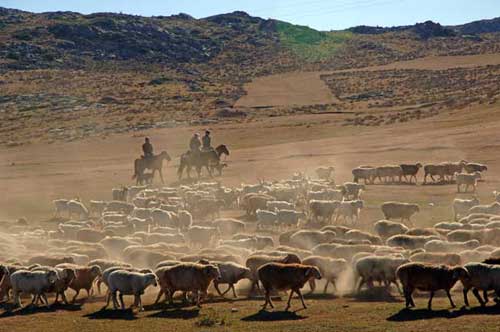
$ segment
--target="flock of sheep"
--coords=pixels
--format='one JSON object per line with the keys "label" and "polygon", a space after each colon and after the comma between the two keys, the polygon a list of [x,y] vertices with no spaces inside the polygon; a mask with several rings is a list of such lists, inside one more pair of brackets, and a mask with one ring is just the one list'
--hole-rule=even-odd
{"label": "flock of sheep", "polygon": [[[57,227],[30,226],[24,219],[15,224],[1,224],[0,245],[4,254],[0,268],[0,299],[21,306],[21,294],[32,296],[31,303],[49,305],[46,294],[53,294],[67,304],[66,291],[71,288],[75,293],[71,301],[75,301],[84,289],[90,298],[95,291],[102,293],[102,283],[106,286],[105,307],[125,308],[123,296],[134,296],[134,305],[143,310],[141,297],[149,287],[158,287],[158,292],[155,303],[165,300],[173,304],[175,292],[182,292],[181,301],[192,301],[200,306],[203,301],[209,301],[208,291],[211,285],[221,298],[232,290],[232,297],[265,295],[264,307],[274,307],[271,297],[282,291],[291,290],[285,310],[290,308],[292,296],[296,294],[306,308],[301,289],[308,283],[311,292],[315,292],[317,280],[324,279],[324,293],[331,283],[335,291],[360,292],[364,287],[371,288],[378,283],[389,291],[392,284],[402,289],[407,307],[415,305],[412,298],[413,290],[430,291],[429,310],[435,291],[444,290],[454,307],[450,291],[459,280],[462,284],[465,304],[469,305],[467,294],[470,289],[482,306],[488,301],[488,291],[494,290],[497,298],[500,293],[500,249],[500,196],[495,192],[495,202],[480,206],[478,199],[455,199],[452,205],[454,220],[437,223],[433,228],[414,228],[409,219],[420,210],[418,205],[406,202],[385,202],[380,207],[385,219],[373,223],[371,232],[359,230],[359,214],[365,205],[361,193],[377,180],[389,183],[409,177],[409,181],[416,180],[422,164],[373,167],[363,166],[351,170],[355,181],[336,186],[333,167],[321,167],[316,170],[317,179],[310,179],[299,173],[288,179],[229,188],[215,182],[202,182],[174,187],[153,188],[149,185],[113,189],[109,201],[54,200]],[[440,181],[457,181],[457,185],[471,185],[475,188],[479,174],[487,169],[484,165],[462,161],[424,166],[425,178],[439,176]],[[240,218],[221,218],[220,213],[240,211],[246,214]],[[244,278],[249,280],[250,289],[235,288]],[[221,285],[227,285],[227,290],[221,290]],[[358,183],[363,178],[366,184]]]}

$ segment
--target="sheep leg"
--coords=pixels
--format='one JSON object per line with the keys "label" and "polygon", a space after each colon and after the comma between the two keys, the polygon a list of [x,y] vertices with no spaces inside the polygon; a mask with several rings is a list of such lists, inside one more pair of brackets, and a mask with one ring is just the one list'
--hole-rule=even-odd
{"label": "sheep leg", "polygon": [[358,282],[357,291],[359,293],[362,287],[366,282],[365,278],[361,277]]}
{"label": "sheep leg", "polygon": [[285,309],[285,311],[288,311],[291,305],[292,295],[293,297],[294,290],[291,290],[290,293],[287,303],[287,305]]}
{"label": "sheep leg", "polygon": [[140,311],[144,311],[144,308],[143,308],[140,294],[135,294],[134,305],[134,306],[138,306],[139,310]]}
{"label": "sheep leg", "polygon": [[91,299],[92,297],[92,289],[86,289],[87,295],[87,299]]}
{"label": "sheep leg", "polygon": [[468,296],[467,296],[469,289],[465,288],[463,289],[464,303],[467,308],[469,305]]}
{"label": "sheep leg", "polygon": [[50,303],[49,305],[48,300],[45,294],[45,293],[42,292],[40,295],[43,303],[45,304],[48,309],[50,307]]}
{"label": "sheep leg", "polygon": [[489,301],[488,294],[487,290],[484,290],[483,293],[483,295],[485,303],[488,303]]}
{"label": "sheep leg", "polygon": [[330,282],[330,280],[326,280],[325,287],[324,285],[323,293],[326,294],[327,292],[328,286]]}
{"label": "sheep leg", "polygon": [[201,293],[202,292],[198,291],[196,293],[196,304],[198,308],[201,308]]}
{"label": "sheep leg", "polygon": [[235,290],[234,284],[231,284],[232,291],[233,293],[233,297],[236,298],[238,297]]}
{"label": "sheep leg", "polygon": [[309,283],[310,290],[309,294],[311,294],[315,291],[316,285],[315,281],[314,279],[310,279],[308,283]]}
{"label": "sheep leg", "polygon": [[123,295],[121,292],[119,295],[119,300],[121,305],[121,309],[124,310],[125,310],[125,305],[123,299]]}
{"label": "sheep leg", "polygon": [[432,300],[434,296],[434,291],[431,291],[430,293],[430,297],[428,303],[428,310],[432,310]]}
{"label": "sheep leg", "polygon": [[155,301],[154,304],[157,304],[161,298],[161,297],[164,293],[166,295],[162,289],[159,290],[161,291],[159,291]]}
{"label": "sheep leg", "polygon": [[72,303],[76,303],[75,302],[79,294],[80,290],[78,290],[80,289],[76,290],[76,294],[74,296],[72,300]]}
{"label": "sheep leg", "polygon": [[446,290],[446,293],[449,300],[452,308],[455,308],[456,307],[451,297],[450,291],[448,290]]}
{"label": "sheep leg", "polygon": [[[63,290],[61,293],[61,297],[64,303],[67,304],[68,304],[68,301],[65,295],[65,293]],[[56,299],[57,301],[57,296]]]}
{"label": "sheep leg", "polygon": [[303,296],[300,290],[301,289],[298,289],[294,291],[298,294],[301,301],[304,309],[308,308],[307,307],[304,300]]}
{"label": "sheep leg", "polygon": [[479,293],[478,289],[474,288],[472,291],[475,296],[482,307],[485,306],[485,302],[482,299]]}
{"label": "sheep leg", "polygon": [[54,300],[53,304],[57,304],[58,302],[59,297],[60,293],[61,292],[56,292],[55,300]]}
{"label": "sheep leg", "polygon": [[99,296],[101,293],[101,286],[102,282],[101,280],[97,280],[96,284],[97,286]]}
{"label": "sheep leg", "polygon": [[166,296],[167,294],[168,300],[170,305],[173,305],[173,296],[175,292],[175,290],[173,291],[167,290]]}
{"label": "sheep leg", "polygon": [[274,307],[270,299],[270,293],[266,288],[265,293],[265,302],[262,307],[262,310],[265,310],[267,308],[267,304],[269,303],[272,309]]}
{"label": "sheep leg", "polygon": [[224,294],[228,292],[227,291],[231,290],[230,289],[230,285],[229,288],[223,293],[221,292],[218,286],[219,284],[216,282],[212,283],[214,284],[214,287],[218,293],[221,297],[224,297]]}
{"label": "sheep leg", "polygon": [[109,305],[109,303],[111,298],[111,294],[112,293],[108,292],[106,294],[106,304],[100,309],[102,310],[106,309]]}

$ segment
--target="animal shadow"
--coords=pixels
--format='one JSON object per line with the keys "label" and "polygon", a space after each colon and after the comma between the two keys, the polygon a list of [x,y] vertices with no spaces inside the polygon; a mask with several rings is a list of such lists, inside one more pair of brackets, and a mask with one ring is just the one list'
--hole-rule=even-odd
{"label": "animal shadow", "polygon": [[1,314],[0,315],[0,319],[3,318],[15,316],[19,315],[23,316],[26,315],[30,315],[40,313],[55,312],[56,308],[53,306],[49,307],[41,306],[28,305],[20,309],[18,309],[12,304],[3,304],[3,309],[6,311]]}
{"label": "animal shadow", "polygon": [[307,316],[298,315],[296,312],[288,311],[274,311],[272,312],[264,310],[261,310],[256,313],[242,318],[241,321],[278,321],[297,320],[301,320],[307,318]]}
{"label": "animal shadow", "polygon": [[131,308],[124,310],[114,310],[102,309],[93,313],[92,313],[82,316],[91,319],[95,319],[100,320],[98,319],[120,320],[136,320],[137,318],[134,313],[134,312]]}
{"label": "animal shadow", "polygon": [[193,309],[187,309],[175,308],[172,310],[164,310],[148,315],[148,317],[155,318],[160,318],[181,319],[192,319],[198,317],[200,309],[197,308]]}

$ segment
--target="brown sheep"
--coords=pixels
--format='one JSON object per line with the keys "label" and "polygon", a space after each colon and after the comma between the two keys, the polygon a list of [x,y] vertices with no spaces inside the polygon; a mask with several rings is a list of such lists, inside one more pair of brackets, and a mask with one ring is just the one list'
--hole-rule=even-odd
{"label": "brown sheep", "polygon": [[242,202],[245,208],[247,216],[251,216],[256,214],[257,209],[266,210],[267,208],[267,202],[275,200],[275,198],[271,196],[264,194],[249,193],[244,196]]}
{"label": "brown sheep", "polygon": [[285,311],[289,310],[293,293],[296,293],[299,297],[305,310],[307,308],[300,290],[310,279],[321,279],[321,275],[320,271],[317,267],[308,265],[296,264],[268,263],[258,269],[258,276],[262,283],[265,291],[265,302],[262,309],[266,309],[268,303],[273,309],[274,307],[270,296],[272,290],[285,291],[290,289],[291,290]]}
{"label": "brown sheep", "polygon": [[82,266],[71,264],[60,264],[55,267],[62,268],[66,268],[73,269],[76,275],[73,282],[68,286],[76,292],[71,302],[74,303],[78,296],[81,289],[85,289],[89,299],[92,295],[92,287],[95,279],[101,276],[102,272],[101,268],[97,265],[89,266]]}
{"label": "brown sheep", "polygon": [[[183,263],[169,267],[160,268],[157,272],[161,289],[168,297],[170,304],[173,304],[173,296],[176,291],[192,292],[196,294],[196,305],[201,308],[201,296],[207,293],[207,289],[212,281],[220,278],[220,273],[217,267],[211,264],[205,265],[194,263]],[[160,293],[157,300],[161,297],[161,291]],[[162,273],[158,273],[160,269]]]}
{"label": "brown sheep", "polygon": [[421,291],[430,291],[430,297],[428,303],[428,310],[432,310],[432,301],[435,291],[443,289],[446,293],[452,307],[455,308],[450,292],[451,289],[459,279],[461,280],[467,278],[468,274],[467,270],[460,266],[455,267],[451,267],[443,265],[431,265],[420,263],[409,263],[401,266],[397,269],[396,274],[403,286],[403,290],[406,302],[406,307],[415,306],[412,296],[413,291],[417,289]]}
{"label": "brown sheep", "polygon": [[400,164],[400,166],[402,170],[402,174],[406,182],[407,180],[408,182],[407,176],[409,176],[409,183],[412,183],[412,179],[415,179],[415,183],[417,183],[417,178],[416,176],[419,170],[422,166],[422,164],[421,163],[418,163],[414,164]]}
{"label": "brown sheep", "polygon": [[253,293],[255,287],[259,289],[259,283],[258,270],[262,265],[273,262],[280,263],[288,264],[295,263],[301,263],[300,258],[295,254],[290,253],[285,256],[278,256],[258,255],[254,255],[247,258],[245,266],[250,269],[251,273],[252,286],[249,294]]}

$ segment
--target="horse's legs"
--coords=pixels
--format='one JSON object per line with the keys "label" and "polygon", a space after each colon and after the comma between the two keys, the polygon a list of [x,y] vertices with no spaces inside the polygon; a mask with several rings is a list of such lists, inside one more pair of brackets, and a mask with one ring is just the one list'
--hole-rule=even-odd
{"label": "horse's legs", "polygon": [[[162,170],[160,169],[159,168],[158,173],[159,173],[162,184],[164,184],[164,179],[162,174]],[[153,172],[153,179],[154,177],[154,170]]]}

